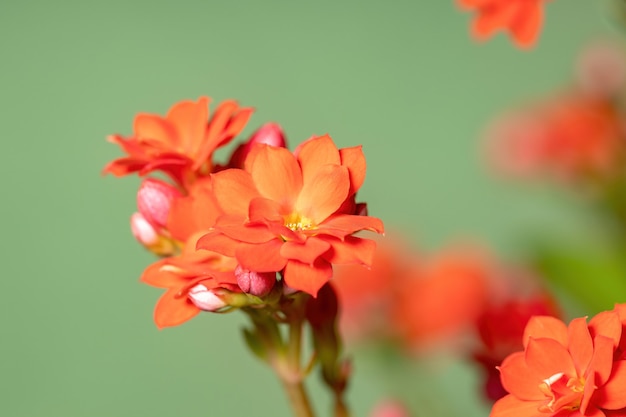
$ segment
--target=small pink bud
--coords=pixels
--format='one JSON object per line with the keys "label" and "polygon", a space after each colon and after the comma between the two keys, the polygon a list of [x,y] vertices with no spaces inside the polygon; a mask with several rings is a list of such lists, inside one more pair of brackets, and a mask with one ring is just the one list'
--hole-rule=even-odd
{"label": "small pink bud", "polygon": [[252,135],[247,144],[247,152],[255,144],[265,144],[277,147],[285,147],[286,143],[283,131],[280,125],[276,123],[267,123],[262,126]]}
{"label": "small pink bud", "polygon": [[234,272],[237,279],[237,283],[243,292],[260,297],[266,296],[272,289],[276,281],[276,275],[274,272],[268,273],[260,273],[243,269],[239,264]]}
{"label": "small pink bud", "polygon": [[228,305],[213,291],[208,289],[203,284],[198,284],[189,290],[188,296],[194,305],[202,310],[209,311],[215,311]]}
{"label": "small pink bud", "polygon": [[626,60],[623,51],[616,45],[607,42],[593,45],[584,50],[578,59],[576,67],[576,76],[579,87],[585,92],[592,95],[603,97],[612,97],[618,94],[623,87],[626,79]]}
{"label": "small pink bud", "polygon": [[398,401],[393,399],[386,399],[378,404],[371,412],[370,417],[411,417],[408,411],[404,405]]}
{"label": "small pink bud", "polygon": [[152,178],[148,178],[143,181],[137,193],[137,203],[138,209],[145,219],[156,228],[165,228],[173,200],[181,196],[181,193],[173,186],[165,182]]}
{"label": "small pink bud", "polygon": [[145,246],[151,246],[157,244],[159,240],[159,236],[153,227],[144,217],[141,213],[137,212],[131,216],[130,224],[131,226],[131,231],[134,236],[139,242]]}

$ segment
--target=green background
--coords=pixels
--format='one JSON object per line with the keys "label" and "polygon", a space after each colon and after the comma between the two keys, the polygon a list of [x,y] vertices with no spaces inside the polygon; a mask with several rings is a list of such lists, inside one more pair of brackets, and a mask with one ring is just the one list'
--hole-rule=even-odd
{"label": "green background", "polygon": [[[569,82],[575,57],[583,44],[602,35],[619,36],[608,20],[608,2],[563,0],[548,3],[546,21],[538,46],[529,52],[517,50],[503,34],[481,45],[468,37],[470,14],[458,11],[451,0],[409,1],[144,1],[4,1],[0,5],[0,105],[2,164],[0,319],[0,415],[9,417],[52,416],[289,416],[289,409],[272,372],[246,352],[240,336],[241,315],[203,315],[182,326],[158,332],[152,321],[152,308],[161,291],[140,284],[137,277],[153,258],[134,242],[127,220],[135,208],[136,178],[101,177],[100,169],[122,152],[104,140],[108,133],[131,134],[133,116],[140,111],[163,114],[175,101],[209,95],[215,102],[230,98],[257,109],[245,134],[269,120],[282,123],[292,147],[313,134],[330,133],[340,147],[364,144],[369,174],[359,198],[369,204],[370,212],[414,238],[420,247],[436,248],[454,240],[477,239],[502,256],[515,256],[532,229],[579,239],[591,226],[591,217],[568,196],[542,184],[518,185],[494,179],[485,167],[478,140],[487,121],[508,107],[539,96]],[[409,367],[375,362],[365,353],[356,356],[355,380],[348,396],[357,416],[363,416],[395,384],[417,405],[416,415],[482,416],[489,412],[478,400],[479,388],[469,371],[447,366],[439,377],[425,381],[417,366]],[[314,382],[313,390],[320,415],[327,415],[327,397]],[[397,377],[385,377],[382,371],[395,365]],[[441,404],[429,392],[446,391]]]}

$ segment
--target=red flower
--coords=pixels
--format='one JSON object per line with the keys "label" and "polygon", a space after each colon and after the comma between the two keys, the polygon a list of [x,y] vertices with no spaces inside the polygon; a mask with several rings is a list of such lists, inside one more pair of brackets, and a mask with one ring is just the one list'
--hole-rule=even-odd
{"label": "red flower", "polygon": [[[155,306],[154,321],[159,328],[178,325],[190,319],[203,310],[211,311],[227,304],[227,302],[219,303],[220,297],[227,296],[227,292],[240,292],[234,272],[237,265],[235,259],[205,250],[195,250],[197,239],[209,229],[220,212],[212,197],[210,178],[205,178],[194,183],[190,188],[188,196],[175,198],[172,202],[166,228],[173,242],[183,248],[181,254],[163,259],[149,266],[142,275],[141,282],[167,290],[161,297]],[[207,294],[214,300],[210,303],[207,302]]]}
{"label": "red flower", "polygon": [[360,146],[338,150],[328,135],[306,141],[294,154],[284,148],[257,144],[250,152],[245,161],[245,169],[228,169],[212,175],[214,196],[225,214],[218,219],[212,231],[198,241],[198,247],[233,256],[244,269],[257,272],[271,272],[282,271],[287,286],[314,295],[332,277],[332,263],[352,263],[371,264],[375,246],[373,241],[352,236],[358,230],[383,231],[382,222],[377,218],[355,215],[347,207],[355,208],[350,203],[364,180],[366,164]]}
{"label": "red flower", "polygon": [[136,172],[143,175],[156,170],[161,170],[170,176],[174,181],[183,186],[200,175],[208,175],[213,169],[212,156],[215,149],[226,144],[244,128],[252,112],[252,108],[240,108],[236,102],[231,100],[219,104],[210,122],[208,108],[209,98],[201,97],[197,102],[183,101],[174,105],[165,117],[149,114],[138,114],[134,122],[134,135],[126,139],[118,135],[109,136],[110,141],[120,146],[128,156],[117,159],[109,163],[104,169],[104,173],[111,173],[117,176],[121,176]]}
{"label": "red flower", "polygon": [[612,102],[579,95],[566,95],[530,110],[504,119],[497,124],[490,135],[494,146],[495,161],[502,169],[515,174],[532,174],[547,172],[566,179],[591,178],[611,178],[623,165],[625,154],[623,120],[617,109]]}
{"label": "red flower", "polygon": [[497,401],[493,407],[490,417],[572,417],[591,416],[596,417],[626,415],[626,360],[614,360],[614,353],[622,334],[622,326],[618,312],[612,311],[598,314],[587,324],[585,318],[574,319],[568,326],[556,318],[545,316],[535,316],[529,321],[524,334],[524,351],[515,353],[506,358],[500,367],[502,384],[510,394]]}
{"label": "red flower", "polygon": [[474,355],[474,359],[481,364],[486,372],[485,393],[488,399],[495,401],[507,394],[500,381],[500,375],[496,367],[509,355],[523,348],[523,336],[525,327],[532,316],[553,316],[558,317],[559,313],[555,303],[548,295],[540,293],[528,298],[511,298],[502,303],[489,304],[477,320],[477,329],[483,346]]}
{"label": "red flower", "polygon": [[476,10],[477,16],[472,26],[472,33],[474,37],[481,40],[489,37],[496,31],[500,29],[508,30],[512,36],[516,44],[521,47],[529,47],[534,44],[538,36],[542,22],[543,16],[543,3],[548,0],[457,0],[457,3],[464,8]]}
{"label": "red flower", "polygon": [[482,254],[474,250],[462,250],[456,249],[439,253],[433,258],[414,263],[410,271],[405,272],[407,278],[392,307],[394,325],[399,327],[403,338],[409,346],[419,349],[433,345],[444,340],[455,340],[469,329],[483,309],[487,299],[491,268]]}

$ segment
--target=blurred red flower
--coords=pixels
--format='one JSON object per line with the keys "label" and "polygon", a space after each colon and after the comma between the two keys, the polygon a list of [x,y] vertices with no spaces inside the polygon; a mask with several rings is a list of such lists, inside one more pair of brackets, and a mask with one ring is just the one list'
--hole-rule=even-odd
{"label": "blurred red flower", "polygon": [[488,38],[496,31],[501,29],[509,31],[515,43],[520,47],[526,48],[530,47],[535,43],[539,33],[543,18],[543,9],[545,0],[457,0],[457,4],[463,8],[476,10],[477,15],[472,26],[472,35],[476,38],[482,40]]}
{"label": "blurred red flower", "polygon": [[595,97],[576,94],[569,94],[504,118],[497,123],[491,131],[490,136],[494,162],[505,172],[521,175],[548,173],[564,179],[592,179],[613,177],[616,171],[622,167],[625,158],[624,133],[624,120],[613,102]]}

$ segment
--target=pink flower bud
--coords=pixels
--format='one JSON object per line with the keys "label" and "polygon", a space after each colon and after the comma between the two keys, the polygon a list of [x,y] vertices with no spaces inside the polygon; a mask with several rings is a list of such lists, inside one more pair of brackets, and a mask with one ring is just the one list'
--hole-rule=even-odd
{"label": "pink flower bud", "polygon": [[626,58],[621,48],[616,45],[607,42],[596,44],[584,50],[579,57],[576,67],[576,76],[579,87],[585,92],[592,95],[603,97],[612,97],[618,94],[623,87],[626,79]]}
{"label": "pink flower bud", "polygon": [[279,124],[275,123],[266,123],[257,130],[251,137],[246,145],[247,149],[245,150],[249,151],[251,147],[255,144],[265,144],[277,147],[285,147],[286,143],[283,131]]}
{"label": "pink flower bud", "polygon": [[234,272],[237,279],[237,283],[243,292],[260,297],[266,296],[272,289],[276,281],[276,275],[274,272],[268,273],[260,273],[243,269],[239,264]]}
{"label": "pink flower bud", "polygon": [[203,284],[198,284],[189,290],[188,296],[194,305],[202,310],[209,311],[215,311],[228,305],[213,291],[208,289]]}
{"label": "pink flower bud", "polygon": [[145,219],[156,228],[165,228],[172,203],[175,198],[181,197],[181,193],[173,186],[165,182],[156,179],[148,178],[143,181],[137,193],[137,203],[138,209]]}
{"label": "pink flower bud", "polygon": [[370,417],[409,417],[410,415],[408,411],[404,405],[398,401],[393,399],[386,399],[378,404],[371,412]]}
{"label": "pink flower bud", "polygon": [[159,238],[158,234],[153,227],[144,217],[141,213],[135,212],[131,217],[130,223],[131,227],[131,231],[134,236],[139,242],[145,246],[150,246],[154,245],[158,243]]}

